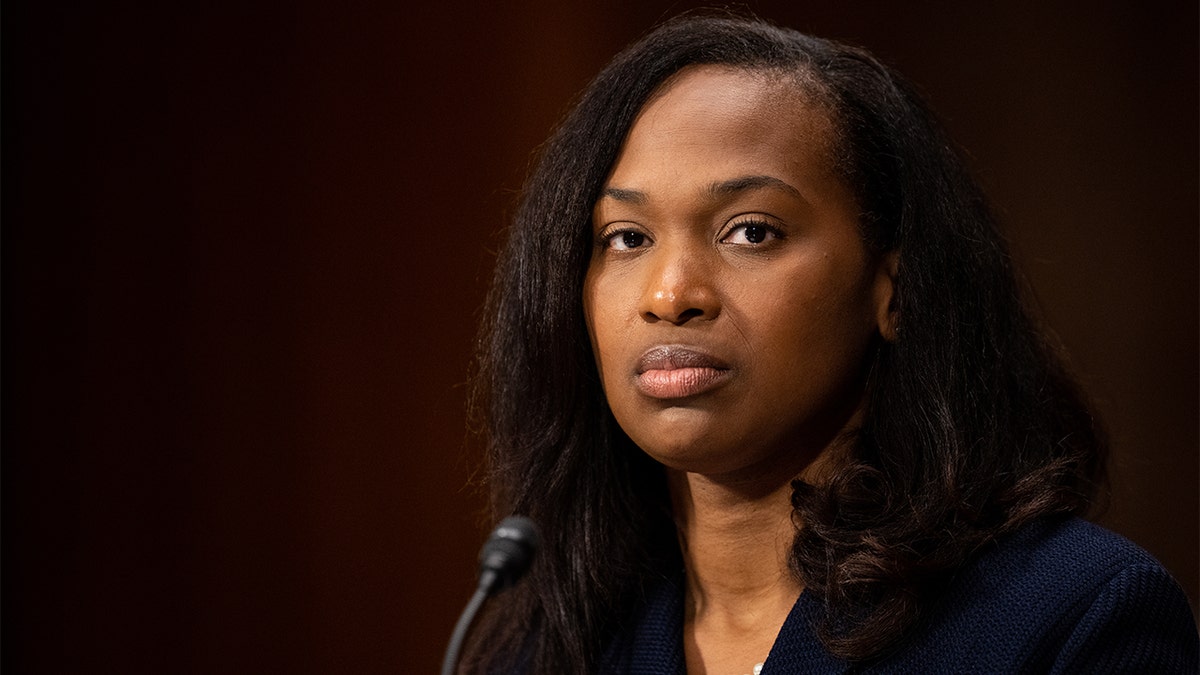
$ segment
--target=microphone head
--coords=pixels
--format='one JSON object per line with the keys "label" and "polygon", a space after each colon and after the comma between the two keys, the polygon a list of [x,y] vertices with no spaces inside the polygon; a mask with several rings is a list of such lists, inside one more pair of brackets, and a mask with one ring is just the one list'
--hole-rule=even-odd
{"label": "microphone head", "polygon": [[510,516],[501,521],[493,531],[481,551],[480,585],[490,593],[505,589],[516,583],[527,571],[541,542],[536,526],[531,519],[521,516]]}

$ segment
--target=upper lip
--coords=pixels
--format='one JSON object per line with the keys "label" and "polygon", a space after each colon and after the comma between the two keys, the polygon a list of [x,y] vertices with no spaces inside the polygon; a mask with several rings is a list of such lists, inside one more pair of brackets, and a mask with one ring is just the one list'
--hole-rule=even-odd
{"label": "upper lip", "polygon": [[637,375],[650,370],[671,370],[683,368],[711,368],[724,370],[729,368],[728,364],[714,356],[696,348],[677,345],[663,345],[650,348],[639,358],[637,366]]}

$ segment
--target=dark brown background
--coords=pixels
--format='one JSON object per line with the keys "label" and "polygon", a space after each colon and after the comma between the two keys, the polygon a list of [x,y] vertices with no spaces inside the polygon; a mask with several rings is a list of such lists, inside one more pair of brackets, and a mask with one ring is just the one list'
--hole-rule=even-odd
{"label": "dark brown background", "polygon": [[[533,0],[516,3],[247,3],[8,3],[4,21],[3,396],[4,665],[16,672],[432,672],[472,584],[484,502],[469,482],[476,462],[462,415],[471,341],[500,228],[531,155],[572,97],[618,48],[690,2],[565,3]],[[752,4],[762,16],[867,46],[918,81],[966,148],[1005,216],[1043,304],[1117,440],[1115,504],[1104,522],[1153,551],[1197,598],[1197,20],[1195,3],[1076,3],[1075,8],[1016,3],[803,3],[792,0]]]}

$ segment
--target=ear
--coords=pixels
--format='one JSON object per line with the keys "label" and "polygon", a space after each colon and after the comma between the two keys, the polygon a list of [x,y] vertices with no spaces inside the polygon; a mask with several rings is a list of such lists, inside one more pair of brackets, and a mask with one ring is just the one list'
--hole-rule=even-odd
{"label": "ear", "polygon": [[877,326],[880,334],[886,342],[894,342],[897,337],[899,323],[900,319],[895,296],[899,257],[899,250],[894,249],[881,255],[878,260],[873,292],[875,305]]}

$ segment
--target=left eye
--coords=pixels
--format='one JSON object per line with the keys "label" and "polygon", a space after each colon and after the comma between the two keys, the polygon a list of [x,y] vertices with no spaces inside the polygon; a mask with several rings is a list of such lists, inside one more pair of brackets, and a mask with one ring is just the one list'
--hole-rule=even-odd
{"label": "left eye", "polygon": [[733,244],[760,244],[770,239],[777,238],[778,234],[775,229],[763,223],[752,222],[739,225],[733,228],[730,232],[722,241]]}

